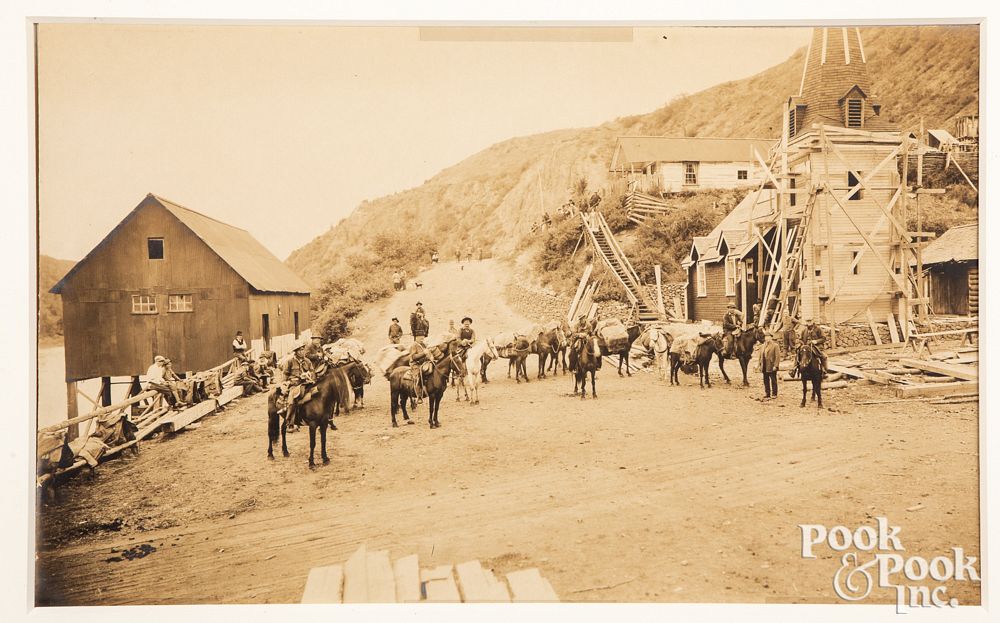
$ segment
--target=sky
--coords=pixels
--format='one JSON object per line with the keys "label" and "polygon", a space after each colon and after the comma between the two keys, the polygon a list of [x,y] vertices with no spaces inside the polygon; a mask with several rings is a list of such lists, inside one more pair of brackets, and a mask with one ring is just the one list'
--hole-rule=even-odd
{"label": "sky", "polygon": [[39,251],[45,255],[74,260],[80,259],[150,192],[248,231],[282,259],[347,216],[360,202],[417,186],[444,169],[500,140],[562,128],[594,126],[617,117],[654,111],[677,96],[757,73],[782,61],[809,42],[808,28],[747,28],[687,27],[527,29],[298,25],[41,24],[38,31],[39,189]]}

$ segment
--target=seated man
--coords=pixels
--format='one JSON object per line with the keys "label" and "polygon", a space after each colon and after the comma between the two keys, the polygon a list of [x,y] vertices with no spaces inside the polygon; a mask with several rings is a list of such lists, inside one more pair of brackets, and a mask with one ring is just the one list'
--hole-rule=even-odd
{"label": "seated man", "polygon": [[163,363],[164,369],[164,381],[173,388],[176,395],[180,397],[180,402],[178,406],[187,406],[194,403],[193,396],[194,383],[179,377],[173,369],[171,359],[165,358]]}
{"label": "seated man", "polygon": [[417,398],[422,400],[423,376],[420,369],[422,364],[430,360],[430,354],[425,344],[425,340],[424,336],[419,334],[414,336],[414,342],[411,346],[409,351],[410,367],[409,375],[415,384],[417,397],[411,398],[411,408],[415,408],[417,403]]}
{"label": "seated man", "polygon": [[161,394],[171,407],[177,406],[181,401],[174,387],[165,380],[165,357],[156,355],[152,364],[147,370],[145,375],[147,378],[146,389],[156,391]]}

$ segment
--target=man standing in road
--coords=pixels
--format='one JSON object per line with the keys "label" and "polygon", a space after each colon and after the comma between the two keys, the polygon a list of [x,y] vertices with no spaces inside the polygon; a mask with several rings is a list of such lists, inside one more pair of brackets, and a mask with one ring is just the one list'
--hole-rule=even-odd
{"label": "man standing in road", "polygon": [[395,291],[399,291],[403,289],[402,286],[402,275],[397,269],[392,275],[393,286]]}
{"label": "man standing in road", "polygon": [[759,358],[758,369],[762,372],[765,391],[765,400],[777,397],[778,391],[777,375],[780,358],[780,350],[770,330],[765,333],[765,340],[761,350]]}
{"label": "man standing in road", "polygon": [[392,344],[399,344],[403,333],[403,331],[399,323],[399,319],[393,316],[388,331],[388,338]]}

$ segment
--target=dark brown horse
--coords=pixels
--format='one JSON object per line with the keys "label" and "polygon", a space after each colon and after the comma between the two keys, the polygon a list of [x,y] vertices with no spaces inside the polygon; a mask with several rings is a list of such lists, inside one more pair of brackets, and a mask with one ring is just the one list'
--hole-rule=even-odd
{"label": "dark brown horse", "polygon": [[[710,336],[702,335],[695,350],[694,359],[699,375],[699,382],[701,387],[711,387],[709,376],[709,366],[714,354],[718,359],[719,367],[726,382],[730,382],[725,372],[723,365],[722,345],[721,334]],[[670,372],[671,384],[680,385],[678,373],[683,364],[681,354],[677,352],[670,352],[671,368]],[[685,372],[690,372],[685,368]]]}
{"label": "dark brown horse", "polygon": [[546,378],[546,365],[550,357],[555,360],[560,350],[559,327],[540,333],[537,337],[534,343],[534,350],[538,356],[538,379]]}
{"label": "dark brown horse", "polygon": [[[310,468],[315,466],[314,458],[317,428],[319,429],[321,441],[321,457],[324,464],[329,463],[326,445],[327,429],[336,430],[332,420],[335,408],[346,399],[339,375],[328,372],[316,381],[315,386],[307,390],[306,399],[298,404],[296,408],[298,420],[306,423],[309,427],[310,448],[309,461]],[[285,393],[280,385],[270,392],[268,399],[268,458],[273,459],[273,444],[277,441],[280,430],[283,457],[289,456],[286,439],[286,435],[290,417],[286,410],[279,425],[279,400]],[[356,361],[343,366],[345,372],[351,367],[358,365]]]}
{"label": "dark brown horse", "polygon": [[525,382],[530,382],[526,370],[526,360],[531,351],[531,343],[525,336],[517,336],[513,345],[506,350],[506,354],[501,355],[507,358],[509,363],[508,368],[508,379],[510,377],[512,367],[515,374],[515,379],[519,384],[522,376]]}
{"label": "dark brown horse", "polygon": [[362,362],[356,362],[360,365],[351,368],[348,377],[354,396],[354,408],[364,408],[364,386],[370,383],[372,375],[370,367]]}
{"label": "dark brown horse", "polygon": [[[425,362],[419,370],[422,377],[422,391],[428,398],[429,424],[432,429],[440,427],[438,416],[442,398],[447,388],[451,372],[458,374],[460,370],[457,353],[447,353],[435,362]],[[400,366],[390,372],[390,404],[392,427],[398,427],[396,412],[401,409],[405,423],[411,424],[406,405],[407,400],[418,398],[421,391],[416,379],[408,378],[409,366]]]}
{"label": "dark brown horse", "polygon": [[629,360],[629,354],[634,343],[642,333],[640,325],[635,324],[627,328],[628,342],[621,350],[614,352],[610,352],[607,347],[605,342],[601,340],[602,354],[607,355],[612,355],[616,354],[619,356],[618,371],[619,376],[624,376],[621,369],[624,361],[627,375],[631,376]]}
{"label": "dark brown horse", "polygon": [[799,407],[805,407],[808,384],[811,382],[812,387],[811,400],[817,401],[817,408],[822,408],[822,384],[823,376],[821,360],[809,344],[799,344],[796,353],[796,366],[802,382],[802,400]]}
{"label": "dark brown horse", "polygon": [[557,349],[551,356],[549,367],[549,371],[555,374],[558,370],[561,363],[562,373],[566,374],[567,366],[568,336],[572,333],[566,319],[562,319],[557,330]]}
{"label": "dark brown horse", "polygon": [[[747,371],[749,363],[752,358],[754,347],[756,343],[762,343],[764,340],[764,331],[760,326],[754,325],[742,331],[739,337],[734,337],[733,357],[739,361],[742,370],[743,380],[742,386],[749,386],[747,375]],[[729,382],[728,377],[726,377],[726,382]]]}
{"label": "dark brown horse", "polygon": [[576,395],[578,385],[581,391],[581,399],[586,399],[586,374],[590,373],[592,393],[592,397],[596,399],[596,371],[599,365],[601,352],[597,337],[578,334],[571,341],[569,357],[570,370],[574,372],[574,395]]}

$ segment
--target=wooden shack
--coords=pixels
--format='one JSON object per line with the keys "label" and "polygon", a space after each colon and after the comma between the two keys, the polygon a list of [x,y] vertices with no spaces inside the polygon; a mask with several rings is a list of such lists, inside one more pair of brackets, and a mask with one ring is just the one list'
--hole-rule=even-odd
{"label": "wooden shack", "polygon": [[776,141],[770,139],[642,136],[624,136],[618,138],[610,166],[611,173],[637,182],[638,190],[649,193],[660,192],[673,192],[750,187],[759,184],[765,175],[764,168],[754,156],[755,150],[766,156]]}
{"label": "wooden shack", "polygon": [[924,282],[930,302],[931,311],[937,315],[952,315],[973,316],[978,315],[978,225],[974,223],[951,228],[925,248],[922,255],[923,267],[928,277]]}
{"label": "wooden shack", "polygon": [[143,374],[157,354],[169,357],[178,372],[204,370],[219,365],[232,356],[231,342],[239,329],[254,348],[286,352],[295,339],[306,336],[310,323],[310,286],[247,232],[150,193],[50,291],[61,295],[64,321],[66,382],[98,377],[137,376]]}

